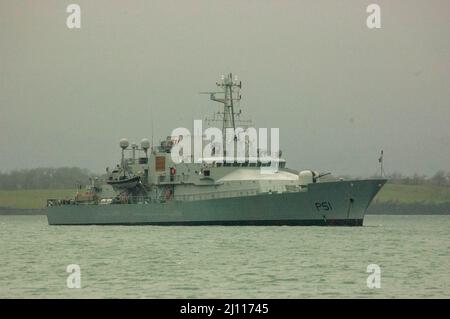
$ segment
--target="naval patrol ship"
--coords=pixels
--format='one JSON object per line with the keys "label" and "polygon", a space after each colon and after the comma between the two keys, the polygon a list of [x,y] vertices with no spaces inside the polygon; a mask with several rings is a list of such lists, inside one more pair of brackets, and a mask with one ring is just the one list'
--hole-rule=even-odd
{"label": "naval patrol ship", "polygon": [[[256,158],[250,159],[248,149],[244,154],[244,158],[226,156],[228,150],[224,147],[212,150],[224,157],[202,158],[198,160],[174,160],[173,149],[179,142],[179,136],[169,136],[153,147],[148,139],[143,139],[139,145],[120,139],[121,160],[114,169],[107,168],[105,180],[95,179],[84,189],[79,189],[73,199],[48,199],[47,204],[47,216],[49,225],[333,225],[362,226],[366,210],[374,197],[385,183],[386,179],[343,180],[331,179],[328,173],[319,173],[313,170],[295,170],[286,167],[286,161],[281,156],[281,151],[274,154],[267,150],[258,148]],[[222,104],[209,122],[219,122],[223,130],[249,126],[249,122],[241,119],[242,111],[240,105],[242,84],[229,74],[216,83],[219,90],[215,92],[208,92],[211,100]],[[231,144],[235,147],[236,136]]]}

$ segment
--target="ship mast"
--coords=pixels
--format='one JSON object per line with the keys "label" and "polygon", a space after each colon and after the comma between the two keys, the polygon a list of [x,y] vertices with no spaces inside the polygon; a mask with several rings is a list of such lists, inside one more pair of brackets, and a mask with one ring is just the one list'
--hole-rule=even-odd
{"label": "ship mast", "polygon": [[[224,157],[227,153],[227,147],[236,147],[236,143],[238,138],[236,134],[236,125],[243,127],[247,127],[252,122],[248,120],[243,120],[240,118],[241,114],[240,103],[241,97],[240,90],[242,87],[242,82],[237,80],[237,77],[233,78],[232,72],[226,76],[222,75],[221,81],[215,83],[219,89],[217,92],[200,92],[200,94],[210,94],[210,100],[223,104],[223,109],[216,113],[212,119],[206,119],[209,123],[214,122],[221,122],[223,143],[222,150]],[[231,129],[233,133],[229,135],[227,131]],[[231,154],[235,154],[235,150],[233,150]],[[229,144],[231,141],[232,145]]]}
{"label": "ship mast", "polygon": [[[223,105],[222,132],[225,132],[227,128],[233,128],[234,132],[236,128],[235,117],[236,113],[235,112],[234,101],[239,102],[241,98],[239,91],[242,86],[242,82],[237,83],[237,79],[233,80],[232,74],[231,73],[226,76],[222,76],[222,80],[216,83],[217,86],[223,90],[223,92],[210,92],[210,100],[217,102],[224,104]],[[215,96],[219,93],[225,94],[222,99]]]}

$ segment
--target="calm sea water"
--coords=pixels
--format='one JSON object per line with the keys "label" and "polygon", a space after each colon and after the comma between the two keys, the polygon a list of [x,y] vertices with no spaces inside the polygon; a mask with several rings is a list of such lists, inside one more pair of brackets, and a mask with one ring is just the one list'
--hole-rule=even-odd
{"label": "calm sea water", "polygon": [[[0,216],[0,297],[63,298],[133,298],[307,298],[337,298],[360,297],[364,298],[421,297],[450,298],[450,216],[369,216],[365,219],[365,227],[225,227],[85,226],[48,226],[46,216]],[[81,269],[81,289],[68,289],[66,282],[68,275],[65,268],[70,264],[78,264]],[[366,271],[369,264],[378,264],[381,269],[381,288],[368,289],[366,282],[368,275]]]}

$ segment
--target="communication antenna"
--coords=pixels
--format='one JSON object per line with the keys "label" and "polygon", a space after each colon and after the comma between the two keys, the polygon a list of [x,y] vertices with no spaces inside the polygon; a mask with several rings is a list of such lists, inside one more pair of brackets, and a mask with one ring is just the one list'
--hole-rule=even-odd
{"label": "communication antenna", "polygon": [[143,138],[141,141],[141,147],[144,151],[146,156],[147,159],[148,157],[148,150],[150,147],[150,143],[148,139],[147,138]]}
{"label": "communication antenna", "polygon": [[151,151],[153,150],[154,144],[154,123],[153,116],[151,116]]}
{"label": "communication antenna", "polygon": [[122,150],[122,156],[121,160],[124,177],[126,176],[125,173],[125,155],[124,152],[126,151],[124,150],[128,148],[129,144],[128,140],[125,138],[121,138],[119,142],[120,147]]}

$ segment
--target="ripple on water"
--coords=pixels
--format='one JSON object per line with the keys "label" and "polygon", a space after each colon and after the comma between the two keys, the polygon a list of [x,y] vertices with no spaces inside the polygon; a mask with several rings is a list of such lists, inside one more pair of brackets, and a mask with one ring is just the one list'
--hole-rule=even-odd
{"label": "ripple on water", "polygon": [[[107,226],[48,226],[45,216],[0,216],[0,274],[0,297],[110,298],[314,298],[365,298],[428,297],[449,298],[450,276],[448,271],[450,216],[367,216],[364,227],[171,227],[139,226],[135,227]],[[82,272],[82,289],[68,289],[66,267],[70,264],[79,264]],[[368,289],[366,268],[369,263],[380,264],[381,272],[381,289]]]}

